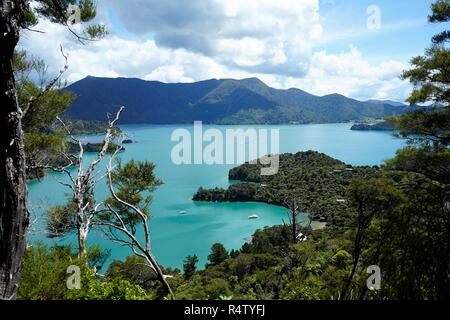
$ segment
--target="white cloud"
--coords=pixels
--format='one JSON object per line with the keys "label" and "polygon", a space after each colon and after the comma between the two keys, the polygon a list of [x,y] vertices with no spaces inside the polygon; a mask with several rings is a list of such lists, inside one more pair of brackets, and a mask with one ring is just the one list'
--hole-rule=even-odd
{"label": "white cloud", "polygon": [[151,34],[157,45],[173,49],[182,48],[213,58],[218,62],[252,72],[269,72],[284,75],[301,76],[305,70],[303,65],[298,63],[309,56],[315,43],[320,38],[322,30],[319,17],[319,0],[303,0],[299,1],[285,0],[208,0],[174,1],[138,0],[132,1],[112,0],[110,3],[116,15],[127,30],[143,35]]}
{"label": "white cloud", "polygon": [[164,65],[159,67],[154,70],[149,74],[143,77],[146,80],[156,80],[170,83],[177,82],[193,82],[193,79],[185,76],[185,71],[183,65]]}
{"label": "white cloud", "polygon": [[311,57],[308,71],[304,77],[300,79],[290,78],[286,79],[284,86],[299,87],[314,94],[323,95],[336,92],[351,97],[363,100],[371,98],[380,99],[395,99],[403,101],[410,90],[410,85],[406,82],[399,79],[400,72],[408,67],[397,61],[392,60],[377,62],[370,62],[363,57],[360,51],[353,47],[347,52],[336,54],[329,54],[325,51],[315,52]]}
{"label": "white cloud", "polygon": [[218,42],[218,49],[233,62],[236,66],[247,67],[256,66],[265,62],[264,55],[267,51],[267,49],[264,42],[260,40],[246,37],[241,39],[223,39]]}
{"label": "white cloud", "polygon": [[[24,32],[20,45],[32,53],[41,57],[50,65],[49,72],[56,74],[64,62],[59,50],[60,43],[69,56],[68,82],[74,82],[88,75],[110,77],[131,77],[168,82],[190,82],[213,78],[235,78],[258,77],[269,85],[279,88],[297,87],[312,93],[322,95],[336,92],[359,99],[378,98],[403,100],[411,88],[397,77],[406,66],[397,61],[387,60],[374,63],[367,60],[357,48],[352,47],[341,53],[331,54],[324,50],[314,51],[322,33],[318,11],[318,0],[286,1],[252,0],[243,1],[231,0],[217,2],[209,0],[207,4],[202,1],[185,2],[171,1],[158,2],[159,7],[155,8],[143,1],[112,1],[118,9],[125,5],[130,10],[121,10],[119,17],[130,31],[140,35],[152,31],[153,39],[140,36],[130,39],[121,38],[114,31],[103,40],[83,45],[79,44],[65,28],[44,20],[35,28],[45,30],[46,34]],[[182,40],[173,42],[168,41],[171,32]],[[176,4],[180,5],[176,14],[168,9]],[[182,45],[192,40],[196,47]],[[204,13],[205,7],[216,11]],[[163,25],[147,22],[153,19]],[[104,19],[107,15],[103,11],[100,16]]]}

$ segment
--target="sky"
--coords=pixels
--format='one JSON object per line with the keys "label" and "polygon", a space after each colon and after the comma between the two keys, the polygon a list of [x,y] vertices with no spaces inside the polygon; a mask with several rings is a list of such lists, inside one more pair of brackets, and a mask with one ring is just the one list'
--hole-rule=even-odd
{"label": "sky", "polygon": [[337,93],[360,100],[377,99],[405,100],[412,89],[409,83],[398,78],[402,71],[408,68],[410,59],[414,56],[421,55],[430,44],[431,37],[448,26],[427,23],[427,16],[430,12],[431,0],[188,0],[98,0],[97,17],[95,21],[106,25],[109,34],[101,40],[81,45],[66,28],[42,19],[35,28],[46,33],[24,31],[19,45],[33,55],[42,58],[48,65],[48,75],[56,74],[65,63],[60,51],[60,44],[68,55],[69,70],[63,75],[69,84],[90,75],[101,77],[130,77],[167,82],[191,82],[214,78],[241,78],[257,77],[272,87],[283,89],[295,87],[317,95]]}

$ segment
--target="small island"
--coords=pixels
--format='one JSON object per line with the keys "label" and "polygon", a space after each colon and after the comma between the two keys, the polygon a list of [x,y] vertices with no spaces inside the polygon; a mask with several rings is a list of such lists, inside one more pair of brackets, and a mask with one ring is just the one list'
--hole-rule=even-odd
{"label": "small island", "polygon": [[[80,120],[64,115],[60,116],[61,121],[55,120],[49,124],[40,126],[38,130],[39,134],[34,137],[30,134],[29,138],[35,138],[34,143],[45,141],[45,137],[58,137],[67,130],[74,136],[85,135],[94,135],[105,132],[108,127],[108,122]],[[70,139],[67,134],[62,141],[61,149],[48,149],[45,157],[46,165],[57,167],[67,166],[68,162],[63,153],[72,154],[76,155],[80,152],[80,148],[78,144]],[[47,170],[42,167],[34,167],[36,159],[31,156],[28,164],[29,168],[27,168],[28,180],[40,179],[45,177]],[[82,142],[83,152],[93,153],[100,151],[103,146],[103,142]],[[114,153],[119,147],[120,151],[126,151],[124,147],[112,142],[108,145],[107,153]],[[115,136],[121,133],[120,128],[116,127],[113,130]]]}
{"label": "small island", "polygon": [[396,130],[395,122],[388,120],[385,121],[380,122],[373,124],[363,124],[365,123],[358,124],[354,124],[351,128],[351,130],[370,131],[392,131]]}
{"label": "small island", "polygon": [[319,152],[308,151],[293,154],[287,153],[280,155],[280,168],[278,174],[271,176],[260,176],[261,165],[246,163],[234,168],[229,171],[229,180],[237,180],[241,182],[229,186],[228,189],[218,188],[208,189],[200,188],[193,196],[193,201],[224,202],[262,202],[287,207],[289,201],[296,200],[300,210],[307,213],[313,221],[326,222],[331,225],[341,226],[352,217],[352,211],[345,199],[345,189],[354,179],[367,179],[381,176],[381,170],[376,166],[352,166]]}

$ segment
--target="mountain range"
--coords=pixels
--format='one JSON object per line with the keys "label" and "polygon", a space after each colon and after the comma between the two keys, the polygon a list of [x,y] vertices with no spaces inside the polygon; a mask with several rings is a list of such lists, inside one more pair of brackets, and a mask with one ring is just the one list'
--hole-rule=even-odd
{"label": "mountain range", "polygon": [[417,107],[410,107],[404,104],[390,101],[360,101],[337,94],[317,96],[295,88],[283,90],[270,87],[257,78],[249,78],[240,80],[230,79],[213,79],[190,83],[165,83],[157,81],[149,81],[133,78],[102,78],[89,76],[70,85],[64,89],[74,92],[77,98],[66,113],[76,119],[105,121],[107,114],[115,111],[123,104],[126,108],[121,117],[121,123],[143,123],[160,124],[191,123],[195,120],[201,120],[206,123],[227,124],[273,124],[296,123],[324,123],[354,121],[359,121],[369,118],[376,118],[403,113]]}

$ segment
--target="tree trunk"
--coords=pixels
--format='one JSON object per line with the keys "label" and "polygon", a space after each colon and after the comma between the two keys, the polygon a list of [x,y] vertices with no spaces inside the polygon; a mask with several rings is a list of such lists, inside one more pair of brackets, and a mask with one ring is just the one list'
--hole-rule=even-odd
{"label": "tree trunk", "polygon": [[354,242],[353,264],[351,272],[348,278],[340,295],[340,300],[346,300],[347,298],[351,283],[356,272],[356,270],[359,260],[361,254],[362,246],[363,235],[363,231],[367,226],[371,219],[364,219],[363,216],[364,215],[363,208],[363,204],[359,202],[358,209],[358,219],[357,230]]}
{"label": "tree trunk", "polygon": [[77,233],[79,249],[78,250],[78,256],[79,258],[86,257],[87,253],[86,247],[87,235],[87,227],[85,221],[85,205],[83,197],[84,195],[83,191],[79,191],[79,192],[76,199],[78,208],[77,215]]}
{"label": "tree trunk", "polygon": [[19,38],[18,28],[11,20],[6,11],[2,11],[0,15],[0,125],[2,131],[0,138],[0,299],[15,299],[19,284],[23,258],[26,248],[28,223],[26,170],[24,148],[24,141],[20,114],[12,65],[13,54]]}
{"label": "tree trunk", "polygon": [[87,231],[86,233],[83,225],[82,227],[78,229],[78,242],[79,246],[78,255],[79,258],[86,257],[87,253],[86,245],[87,235]]}
{"label": "tree trunk", "polygon": [[156,271],[157,276],[159,280],[162,284],[167,292],[171,297],[174,301],[175,300],[175,296],[162,271],[161,268],[157,262],[155,258],[150,251],[151,250],[145,251],[145,255],[147,259],[147,261]]}
{"label": "tree trunk", "polygon": [[361,237],[358,229],[358,231],[355,242],[354,257],[352,269],[350,274],[344,286],[344,288],[340,296],[342,300],[346,300],[348,295],[348,292],[354,276],[355,275],[357,266],[359,261],[361,249]]}
{"label": "tree trunk", "polygon": [[297,234],[298,236],[297,227],[297,219],[296,212],[293,212],[292,219],[292,241],[295,245],[297,242]]}

